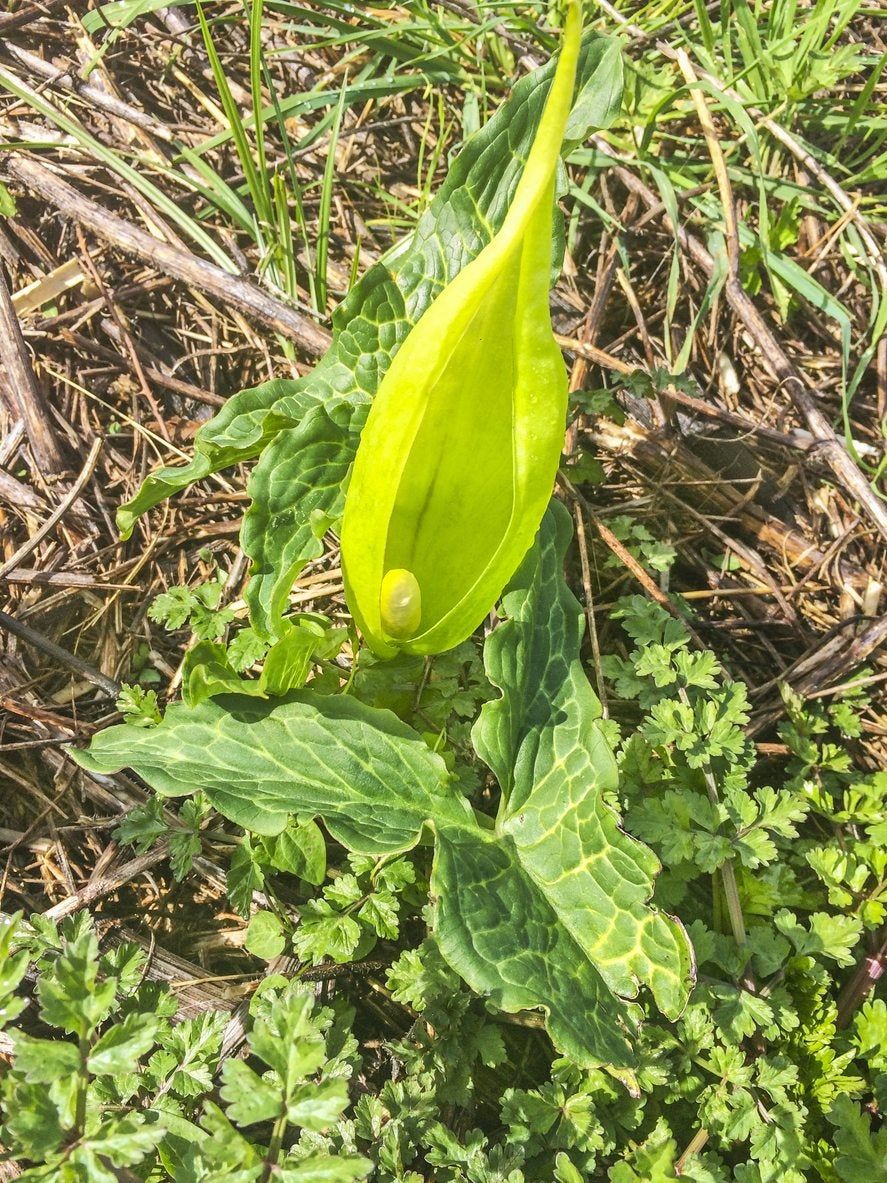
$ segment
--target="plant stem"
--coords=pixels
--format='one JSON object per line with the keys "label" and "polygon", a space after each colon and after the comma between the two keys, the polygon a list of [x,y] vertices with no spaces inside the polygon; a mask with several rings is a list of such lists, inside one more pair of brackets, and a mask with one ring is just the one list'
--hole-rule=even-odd
{"label": "plant stem", "polygon": [[[719,867],[732,932],[736,943],[741,946],[746,943],[746,931],[733,860],[731,856]],[[716,780],[707,759],[702,768],[708,795],[712,804],[717,806],[720,800]],[[688,709],[692,709],[689,697],[685,688],[679,688],[679,696],[681,701]]]}
{"label": "plant stem", "polygon": [[81,1035],[79,1042],[79,1049],[80,1063],[78,1071],[77,1090],[74,1125],[74,1138],[79,1141],[85,1135],[85,1126],[87,1099],[87,1060],[90,1049],[89,1038],[85,1035]]}
{"label": "plant stem", "polygon": [[839,998],[838,1003],[837,1025],[840,1029],[847,1025],[855,1011],[884,974],[887,961],[887,935],[882,931],[883,938],[877,951],[865,954]]}
{"label": "plant stem", "polygon": [[275,1120],[262,1178],[262,1183],[266,1183],[270,1180],[273,1169],[278,1165],[281,1153],[283,1141],[288,1123],[285,1112]]}
{"label": "plant stem", "polygon": [[699,1153],[705,1146],[709,1138],[709,1133],[706,1128],[702,1128],[697,1132],[675,1163],[675,1173],[680,1175],[688,1159]]}

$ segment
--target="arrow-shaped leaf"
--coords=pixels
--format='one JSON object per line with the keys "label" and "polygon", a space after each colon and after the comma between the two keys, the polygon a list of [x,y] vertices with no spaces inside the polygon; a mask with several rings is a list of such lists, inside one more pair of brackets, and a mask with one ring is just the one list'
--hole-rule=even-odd
{"label": "arrow-shaped leaf", "polygon": [[552,904],[563,927],[573,935],[613,992],[623,997],[634,997],[640,983],[650,987],[661,1010],[673,1018],[683,1007],[692,970],[692,950],[681,924],[647,905],[660,864],[651,850],[622,831],[604,795],[617,789],[616,764],[602,728],[600,704],[583,671],[579,657],[583,623],[582,610],[562,577],[563,558],[572,534],[569,514],[558,502],[551,503],[538,542],[517,573],[500,609],[507,619],[492,635],[485,646],[485,663],[489,679],[503,691],[502,698],[485,704],[472,736],[476,750],[495,773],[504,793],[497,828],[514,842],[520,863]]}
{"label": "arrow-shaped leaf", "polygon": [[202,788],[220,813],[247,829],[264,835],[280,832],[290,813],[320,816],[331,834],[348,849],[376,856],[402,851],[433,837],[437,849],[432,878],[436,934],[444,956],[471,986],[507,1012],[542,1006],[554,1042],[579,1062],[631,1066],[629,1034],[635,1014],[626,1001],[646,982],[667,1014],[677,1013],[685,996],[692,957],[680,925],[645,905],[657,861],[648,850],[621,832],[601,793],[613,786],[613,759],[599,725],[599,706],[579,666],[580,612],[559,570],[570,529],[563,510],[553,509],[505,601],[510,618],[488,642],[488,671],[503,690],[503,699],[486,707],[474,734],[478,749],[502,781],[504,806],[497,822],[473,809],[452,789],[443,759],[393,715],[346,696],[323,696],[306,690],[274,702],[236,694],[169,708],[161,725],[147,729],[121,725],[99,732],[86,752],[73,753],[85,768],[106,774],[130,766],[163,795],[183,795]]}

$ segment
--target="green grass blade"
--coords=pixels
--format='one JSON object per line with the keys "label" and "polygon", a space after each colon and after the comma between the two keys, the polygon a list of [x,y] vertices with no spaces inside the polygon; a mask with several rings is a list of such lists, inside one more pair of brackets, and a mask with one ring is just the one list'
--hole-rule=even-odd
{"label": "green grass blade", "polygon": [[317,310],[322,313],[326,312],[328,292],[327,276],[330,234],[330,225],[335,167],[335,160],[339,134],[347,96],[347,78],[341,90],[329,142],[322,183],[319,213],[319,227],[315,265]]}
{"label": "green grass blade", "polygon": [[107,166],[149,200],[156,209],[180,229],[216,263],[228,271],[234,273],[238,270],[231,259],[203,228],[176,202],[146,178],[143,172],[133,167],[118,154],[93,136],[73,117],[52,105],[49,101],[4,69],[0,67],[0,85],[20,100],[26,103],[56,126],[74,138],[81,147]]}
{"label": "green grass blade", "polygon": [[256,168],[252,150],[239,108],[233,97],[206,18],[202,2],[198,0],[196,11],[203,40],[222,106],[257,217],[257,240],[262,237],[260,226],[268,226],[272,220],[272,213],[266,189]]}

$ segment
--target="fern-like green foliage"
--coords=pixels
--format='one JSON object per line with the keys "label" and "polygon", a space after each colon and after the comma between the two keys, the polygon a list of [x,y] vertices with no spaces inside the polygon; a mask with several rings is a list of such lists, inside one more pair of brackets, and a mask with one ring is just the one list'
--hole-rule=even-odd
{"label": "fern-like green foliage", "polygon": [[[348,1085],[357,1044],[347,1032],[328,1039],[334,1016],[315,1007],[313,993],[300,983],[269,977],[252,1000],[246,1047],[249,1060],[220,1057],[226,1013],[211,1010],[185,1020],[176,1015],[176,1000],[166,987],[146,979],[147,954],[128,942],[101,952],[91,919],[83,912],[57,928],[39,917],[28,927],[17,916],[0,921],[0,1030],[21,1012],[25,1000],[3,995],[16,987],[29,963],[37,966],[36,1013],[44,1034],[34,1035],[17,1026],[10,1031],[14,1062],[0,1084],[0,1119],[4,1145],[22,1165],[34,1164],[18,1178],[46,1183],[119,1183],[120,1178],[154,1178],[183,1183],[212,1179],[252,1183],[270,1175],[296,1183],[353,1183],[368,1176],[372,1163],[358,1154],[326,1152],[300,1140],[334,1127],[349,1102]],[[220,1078],[217,1102],[208,1098]],[[266,1144],[260,1130],[274,1131]]]}

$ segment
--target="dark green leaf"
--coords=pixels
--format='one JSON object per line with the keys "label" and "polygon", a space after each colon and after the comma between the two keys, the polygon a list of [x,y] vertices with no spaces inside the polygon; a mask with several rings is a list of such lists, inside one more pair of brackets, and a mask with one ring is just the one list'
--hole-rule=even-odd
{"label": "dark green leaf", "polygon": [[285,937],[281,921],[274,913],[261,909],[253,915],[248,926],[245,942],[246,949],[255,956],[269,961],[279,956],[285,946]]}
{"label": "dark green leaf", "polygon": [[17,1083],[10,1081],[4,1092],[5,1112],[5,1128],[20,1148],[21,1155],[39,1162],[59,1148],[65,1135],[65,1130],[59,1108],[45,1084],[33,1084]]}
{"label": "dark green leaf", "polygon": [[140,1162],[156,1148],[157,1143],[165,1132],[163,1126],[156,1122],[147,1122],[143,1114],[130,1113],[106,1122],[94,1133],[90,1135],[87,1144],[90,1150],[118,1166],[131,1166]]}
{"label": "dark green leaf", "polygon": [[647,905],[659,865],[653,853],[624,833],[603,795],[617,786],[615,761],[600,725],[600,705],[584,674],[578,655],[584,615],[562,578],[563,556],[571,536],[570,515],[554,502],[540,532],[540,542],[520,568],[502,602],[507,621],[487,641],[485,656],[488,677],[503,690],[501,699],[485,704],[473,732],[474,747],[495,773],[504,792],[498,827],[514,841],[521,865],[544,890],[559,919],[616,995],[633,998],[640,984],[649,985],[662,1011],[674,1017],[685,1004],[693,964],[690,944],[680,924]]}
{"label": "dark green leaf", "polygon": [[314,821],[291,821],[282,833],[263,841],[263,851],[274,869],[292,874],[314,885],[322,884],[326,873],[326,843],[322,832]]}
{"label": "dark green leaf", "polygon": [[239,1125],[246,1126],[262,1121],[274,1120],[283,1113],[283,1102],[280,1088],[274,1081],[261,1077],[243,1061],[235,1059],[227,1059],[222,1066],[222,1084],[220,1095],[225,1104],[228,1117]]}
{"label": "dark green leaf", "polygon": [[840,1179],[845,1183],[872,1183],[887,1176],[887,1130],[882,1129],[873,1135],[870,1126],[870,1120],[849,1097],[841,1096],[833,1104],[828,1114],[829,1121],[836,1127],[835,1142],[837,1153],[834,1165]]}
{"label": "dark green leaf", "polygon": [[232,854],[227,877],[227,892],[232,905],[241,916],[249,915],[252,905],[253,893],[262,889],[264,885],[264,874],[248,835],[241,842]]}
{"label": "dark green leaf", "polygon": [[138,517],[166,498],[216,471],[258,455],[280,427],[280,419],[270,413],[283,397],[291,397],[295,383],[281,379],[275,379],[256,388],[247,389],[232,397],[213,419],[202,427],[195,438],[195,456],[188,465],[161,469],[147,478],[134,498],[117,510],[117,525],[123,538],[128,538]]}
{"label": "dark green leaf", "polygon": [[[489,667],[508,690],[480,728],[487,738],[482,747],[503,780],[508,803],[496,828],[448,789],[445,764],[411,731],[391,715],[347,698],[298,693],[276,703],[235,697],[209,700],[192,709],[174,705],[158,729],[110,728],[76,757],[88,767],[105,773],[129,764],[163,793],[189,792],[198,781],[217,810],[240,824],[267,834],[283,829],[288,812],[321,816],[333,836],[351,850],[375,856],[407,850],[432,826],[438,849],[431,890],[438,900],[436,926],[443,954],[473,987],[506,1011],[545,1006],[555,1041],[580,1060],[601,1059],[626,1066],[632,1060],[625,1033],[633,1017],[619,996],[633,997],[641,980],[649,983],[663,1007],[675,1012],[684,997],[690,964],[689,947],[678,926],[644,905],[656,865],[653,855],[621,833],[600,795],[612,776],[612,756],[596,726],[597,704],[577,664],[580,610],[563,585],[560,566],[569,531],[550,520],[505,604],[514,618],[494,644]],[[308,929],[312,910],[326,908],[332,925],[348,921],[322,900],[304,910]],[[554,729],[555,711],[573,724]]]}
{"label": "dark green leaf", "polygon": [[[114,1004],[117,984],[113,977],[100,981],[98,977],[99,965],[97,939],[91,929],[85,929],[74,940],[66,942],[61,953],[49,971],[40,978],[37,990],[42,1018],[49,1024],[73,1034],[86,1037],[108,1016]],[[145,729],[134,728],[138,733],[149,734]]]}
{"label": "dark green leaf", "polygon": [[80,1057],[77,1045],[66,1041],[33,1038],[17,1030],[13,1035],[16,1074],[29,1083],[51,1083],[57,1079],[68,1076],[80,1070]]}
{"label": "dark green leaf", "polygon": [[373,1168],[373,1164],[367,1159],[354,1155],[338,1155],[332,1156],[317,1154],[301,1160],[292,1165],[285,1163],[276,1173],[280,1183],[352,1183],[367,1178]]}
{"label": "dark green leaf", "polygon": [[265,450],[250,479],[248,490],[253,502],[244,519],[241,537],[242,550],[252,559],[251,576],[246,592],[252,626],[260,635],[277,636],[293,581],[306,562],[323,554],[323,535],[340,518],[344,502],[343,485],[352,461],[358,436],[352,422],[356,413],[347,405],[337,409],[334,403],[312,407],[297,426],[281,432]]}
{"label": "dark green leaf", "polygon": [[92,1047],[87,1062],[88,1070],[95,1075],[118,1075],[135,1070],[138,1060],[153,1046],[157,1036],[159,1025],[158,1019],[153,1015],[133,1012],[108,1029]]}

